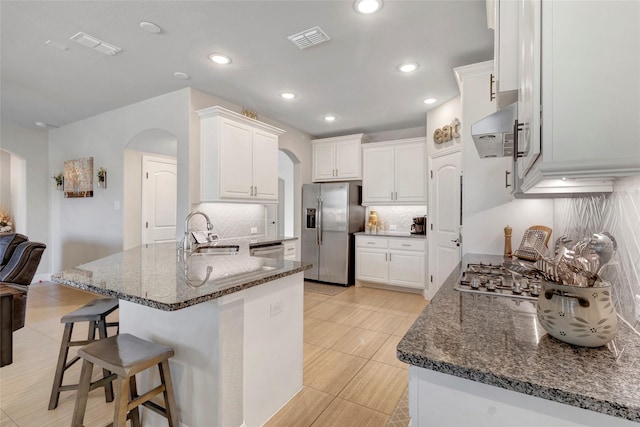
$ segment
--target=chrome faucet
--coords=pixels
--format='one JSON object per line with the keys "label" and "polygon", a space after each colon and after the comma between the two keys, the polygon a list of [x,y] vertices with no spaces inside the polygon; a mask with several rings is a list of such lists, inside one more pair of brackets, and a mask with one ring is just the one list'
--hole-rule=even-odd
{"label": "chrome faucet", "polygon": [[182,246],[183,255],[186,256],[191,252],[192,248],[192,243],[190,235],[189,223],[192,217],[196,215],[201,215],[205,218],[206,222],[207,230],[207,240],[212,240],[217,239],[217,236],[212,235],[211,230],[212,232],[213,227],[212,223],[209,217],[204,213],[200,211],[193,211],[187,215],[184,225],[185,234],[183,239]]}

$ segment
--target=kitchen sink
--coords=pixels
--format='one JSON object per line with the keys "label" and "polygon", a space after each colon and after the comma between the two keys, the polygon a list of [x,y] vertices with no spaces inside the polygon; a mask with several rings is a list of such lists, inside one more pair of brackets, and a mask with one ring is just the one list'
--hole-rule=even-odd
{"label": "kitchen sink", "polygon": [[194,248],[190,255],[233,255],[239,253],[239,245],[204,245]]}

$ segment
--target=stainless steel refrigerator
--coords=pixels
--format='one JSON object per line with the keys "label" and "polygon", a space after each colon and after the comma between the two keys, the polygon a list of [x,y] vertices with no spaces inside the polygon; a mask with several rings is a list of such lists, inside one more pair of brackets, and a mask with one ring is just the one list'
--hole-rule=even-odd
{"label": "stainless steel refrigerator", "polygon": [[303,185],[302,198],[302,262],[306,264],[314,264],[312,268],[305,271],[305,279],[347,286],[354,284],[355,272],[355,238],[353,233],[364,230],[365,207],[361,206],[361,185],[345,182],[335,183],[307,184]]}

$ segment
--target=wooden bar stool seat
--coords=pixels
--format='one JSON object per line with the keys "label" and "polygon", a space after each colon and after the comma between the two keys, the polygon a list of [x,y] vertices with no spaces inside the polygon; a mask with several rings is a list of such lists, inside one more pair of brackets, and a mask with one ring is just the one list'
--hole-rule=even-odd
{"label": "wooden bar stool seat", "polygon": [[[167,418],[170,427],[179,427],[173,388],[168,361],[174,354],[173,348],[167,346],[147,341],[125,333],[96,341],[85,346],[78,351],[79,356],[83,358],[83,365],[78,393],[73,416],[72,427],[82,427],[88,397],[93,366],[96,365],[112,372],[112,379],[116,381],[116,400],[113,427],[125,427],[127,419],[131,419],[133,427],[140,426],[139,406],[142,405]],[[141,396],[138,395],[135,375],[153,366],[158,365],[161,384]],[[162,392],[164,397],[165,407],[161,406],[150,400]]]}
{"label": "wooden bar stool seat", "polygon": [[[72,312],[62,317],[61,321],[65,326],[62,340],[48,409],[51,410],[56,409],[61,391],[78,390],[78,384],[63,385],[65,371],[78,361],[81,357],[77,356],[67,362],[69,348],[73,346],[83,346],[96,340],[95,333],[97,328],[100,339],[107,338],[107,327],[118,327],[118,322],[107,323],[105,318],[118,308],[118,298],[100,298],[92,301]],[[107,402],[113,401],[113,390],[111,381],[104,381],[112,374],[107,370],[103,370],[103,380],[96,381],[91,388],[105,387],[105,398]],[[89,322],[87,339],[80,341],[71,341],[74,325],[78,322]]]}

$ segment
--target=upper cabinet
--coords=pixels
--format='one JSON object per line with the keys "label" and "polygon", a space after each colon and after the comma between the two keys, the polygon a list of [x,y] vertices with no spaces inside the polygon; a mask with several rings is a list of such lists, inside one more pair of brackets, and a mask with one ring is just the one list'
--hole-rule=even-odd
{"label": "upper cabinet", "polygon": [[492,0],[491,5],[488,9],[488,13],[493,13],[494,42],[494,70],[490,77],[491,93],[490,101],[495,99],[499,110],[517,100],[518,80],[518,10],[518,2],[513,0]]}
{"label": "upper cabinet", "polygon": [[413,138],[402,140],[365,144],[362,149],[363,155],[363,205],[403,205],[426,204],[427,200],[426,173],[426,144],[424,138]]}
{"label": "upper cabinet", "polygon": [[362,180],[361,155],[361,146],[364,134],[351,135],[329,138],[312,140],[313,153],[312,178],[314,182],[331,181],[358,180]]}
{"label": "upper cabinet", "polygon": [[519,130],[517,134],[519,157],[517,163],[518,174],[522,180],[520,187],[524,193],[551,192],[612,191],[613,176],[640,174],[640,119],[640,78],[640,2],[575,2],[519,0],[520,47],[518,116]]}
{"label": "upper cabinet", "polygon": [[197,111],[201,125],[200,158],[200,202],[226,201],[268,203],[278,203],[278,137],[285,131],[217,106]]}

